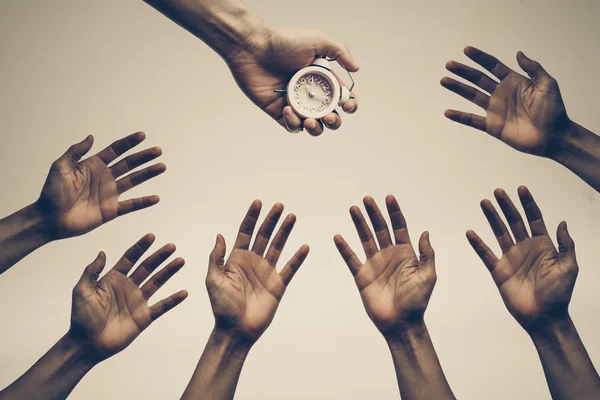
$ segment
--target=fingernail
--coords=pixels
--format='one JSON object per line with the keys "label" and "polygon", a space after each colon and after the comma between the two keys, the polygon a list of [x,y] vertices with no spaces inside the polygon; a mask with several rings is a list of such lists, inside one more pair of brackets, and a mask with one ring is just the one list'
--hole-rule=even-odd
{"label": "fingernail", "polygon": [[316,122],[314,121],[310,121],[306,122],[306,127],[310,129],[312,129],[316,128]]}

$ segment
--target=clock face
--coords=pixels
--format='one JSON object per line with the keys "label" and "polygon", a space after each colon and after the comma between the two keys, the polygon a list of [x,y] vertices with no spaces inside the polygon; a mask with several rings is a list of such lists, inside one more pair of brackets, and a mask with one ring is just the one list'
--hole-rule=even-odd
{"label": "clock face", "polygon": [[335,100],[339,94],[339,86],[332,78],[329,73],[321,68],[310,67],[300,71],[293,77],[288,86],[287,92],[288,102],[297,113],[303,117],[308,118],[321,118],[331,112],[335,108],[336,104]]}

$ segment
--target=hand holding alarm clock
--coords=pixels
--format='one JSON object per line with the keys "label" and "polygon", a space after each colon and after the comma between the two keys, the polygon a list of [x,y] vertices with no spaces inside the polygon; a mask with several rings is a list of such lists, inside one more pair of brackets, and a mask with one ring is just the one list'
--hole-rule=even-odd
{"label": "hand holding alarm clock", "polygon": [[287,103],[297,115],[306,119],[310,118],[318,120],[335,111],[337,106],[342,106],[349,100],[354,98],[352,91],[354,85],[354,81],[349,71],[348,74],[352,82],[351,88],[341,85],[337,78],[332,71],[330,67],[330,62],[335,60],[322,56],[318,56],[310,65],[296,72],[290,80],[285,90],[274,90],[277,92],[286,94]]}

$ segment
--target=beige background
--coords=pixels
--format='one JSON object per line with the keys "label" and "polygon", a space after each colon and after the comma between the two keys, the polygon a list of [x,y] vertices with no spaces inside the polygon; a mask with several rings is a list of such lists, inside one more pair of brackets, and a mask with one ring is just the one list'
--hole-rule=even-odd
{"label": "beige background", "polygon": [[110,267],[130,244],[149,231],[157,235],[156,248],[173,241],[188,264],[153,300],[185,287],[190,293],[189,299],[146,331],[127,350],[95,368],[73,392],[72,399],[173,399],[183,392],[212,328],[212,316],[204,284],[208,255],[219,231],[231,247],[239,223],[251,200],[261,198],[266,209],[279,200],[299,219],[283,258],[289,258],[303,242],[312,246],[311,254],[287,292],[272,325],[251,352],[239,381],[237,399],[398,399],[392,363],[386,345],[365,314],[351,276],[332,243],[334,233],[343,233],[358,252],[359,243],[347,211],[368,193],[381,203],[387,193],[396,194],[404,211],[414,240],[427,228],[437,255],[438,282],[425,318],[454,394],[463,399],[549,399],[540,363],[527,336],[508,314],[487,271],[465,240],[464,231],[473,228],[498,249],[477,203],[501,186],[515,197],[518,185],[527,184],[539,202],[550,230],[566,219],[577,245],[580,273],[572,301],[572,316],[594,362],[600,363],[600,331],[597,248],[600,237],[599,195],[558,164],[518,153],[484,134],[452,123],[442,116],[446,107],[476,111],[476,107],[439,86],[446,60],[466,61],[461,48],[470,44],[484,48],[516,69],[515,53],[520,49],[539,61],[559,80],[571,118],[594,131],[600,131],[596,89],[600,84],[598,48],[600,2],[556,0],[319,1],[247,0],[248,5],[272,25],[320,28],[347,43],[361,66],[355,89],[361,104],[359,112],[345,119],[341,130],[317,138],[287,134],[242,96],[221,59],[200,41],[140,1],[0,1],[0,159],[1,215],[7,215],[36,199],[51,162],[71,144],[91,133],[97,137],[93,152],[127,134],[143,129],[149,136],[144,146],[161,145],[168,173],[129,194],[160,194],[162,202],[151,210],[121,218],[85,236],[45,246],[1,277],[0,386],[4,387],[23,373],[68,329],[71,290],[83,269],[101,249],[107,252]]}

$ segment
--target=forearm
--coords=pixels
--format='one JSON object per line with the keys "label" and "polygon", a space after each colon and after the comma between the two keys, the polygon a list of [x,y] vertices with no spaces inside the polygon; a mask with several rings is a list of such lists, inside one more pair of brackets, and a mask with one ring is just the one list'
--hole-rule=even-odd
{"label": "forearm", "polygon": [[203,399],[218,400],[233,399],[241,371],[245,360],[249,352],[250,347],[223,333],[213,330],[203,353],[190,382],[187,387],[181,399],[184,400],[198,400]]}
{"label": "forearm", "polygon": [[567,128],[562,140],[551,153],[550,157],[576,174],[587,183],[595,189],[600,192],[600,136],[595,134],[574,122],[570,122]]}
{"label": "forearm", "polygon": [[536,330],[530,333],[539,355],[553,400],[566,399],[576,399],[583,400],[600,398],[600,379],[594,367],[571,319],[567,319]]}
{"label": "forearm", "polygon": [[396,372],[400,393],[403,400],[426,399],[455,399],[451,389],[445,377],[425,324],[423,323],[409,330],[390,335],[386,339],[391,352]]}
{"label": "forearm", "polygon": [[263,21],[239,0],[144,0],[144,1],[199,38],[226,60],[230,60],[251,43],[253,38],[266,33],[266,27]]}
{"label": "forearm", "polygon": [[51,241],[51,234],[43,217],[43,213],[35,203],[1,220],[0,221],[0,274],[4,272],[30,253],[42,246]]}
{"label": "forearm", "polygon": [[23,375],[0,393],[0,400],[51,400],[66,399],[73,389],[83,377],[94,366],[86,358],[81,348],[65,335],[34,365]]}

